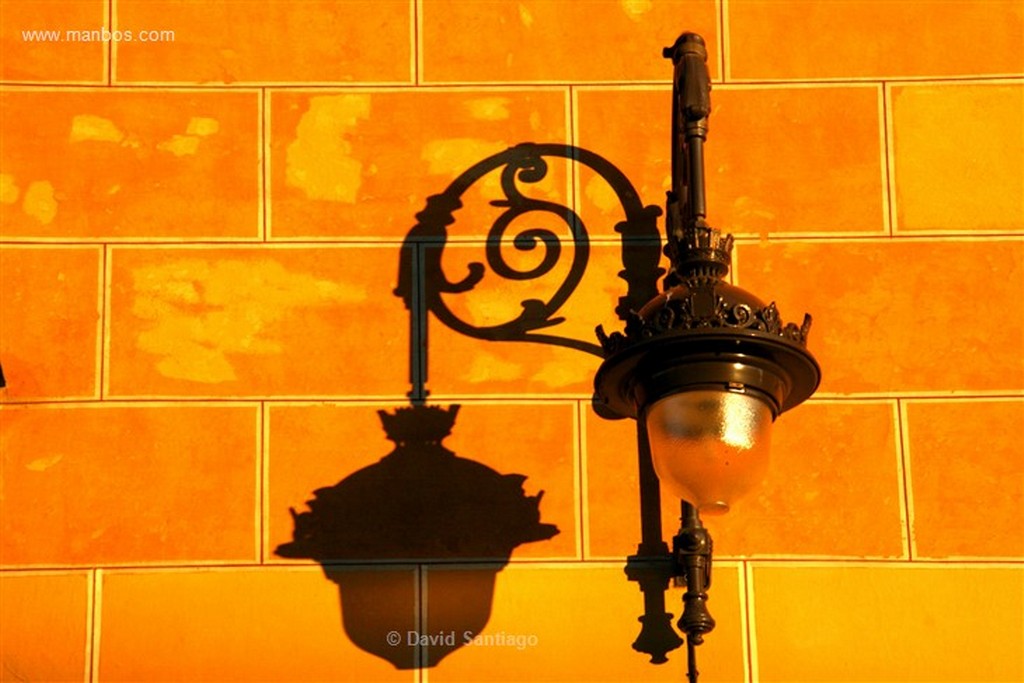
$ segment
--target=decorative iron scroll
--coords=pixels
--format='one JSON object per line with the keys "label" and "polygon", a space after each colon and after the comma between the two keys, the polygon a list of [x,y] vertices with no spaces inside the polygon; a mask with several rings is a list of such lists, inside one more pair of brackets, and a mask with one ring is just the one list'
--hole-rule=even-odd
{"label": "decorative iron scroll", "polygon": [[[618,274],[628,285],[626,294],[620,298],[615,312],[624,321],[658,293],[658,281],[665,271],[658,266],[661,252],[657,218],[662,214],[659,206],[643,206],[636,191],[625,175],[603,157],[581,148],[567,145],[523,143],[478,162],[460,175],[442,193],[428,198],[424,210],[416,214],[417,223],[406,236],[395,294],[404,300],[413,317],[412,343],[425,355],[427,346],[426,322],[431,313],[448,328],[470,337],[492,341],[525,341],[572,348],[603,357],[602,348],[592,342],[541,332],[566,320],[557,314],[581,281],[590,253],[589,238],[581,217],[569,207],[525,195],[520,186],[541,182],[549,173],[546,157],[566,159],[592,169],[612,188],[624,211],[624,219],[614,227],[621,236],[624,269]],[[473,290],[489,269],[500,278],[518,281],[536,280],[551,272],[563,257],[562,238],[549,228],[528,228],[508,236],[518,218],[537,211],[552,214],[566,223],[574,251],[567,276],[548,299],[523,299],[519,316],[498,325],[476,326],[458,317],[443,300],[442,295],[463,293]],[[487,232],[484,262],[472,262],[462,278],[451,280],[442,268],[443,249],[465,193],[478,180],[500,168],[503,198],[491,201],[491,205],[505,209]],[[545,249],[538,265],[522,271],[510,264],[502,250],[511,247],[521,251]],[[418,373],[413,371],[414,394],[421,396],[426,374],[425,359]],[[412,246],[429,243],[433,248],[417,250]],[[417,314],[424,315],[417,335]],[[422,271],[417,266],[416,258],[422,258]]]}

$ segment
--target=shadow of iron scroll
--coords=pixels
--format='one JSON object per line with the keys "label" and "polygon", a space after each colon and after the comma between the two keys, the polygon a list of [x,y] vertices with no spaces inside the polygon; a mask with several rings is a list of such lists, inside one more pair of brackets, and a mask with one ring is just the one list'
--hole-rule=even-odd
{"label": "shadow of iron scroll", "polygon": [[[415,586],[405,573],[347,565],[353,562],[423,562],[435,560],[487,560],[486,571],[473,573],[453,591],[431,595],[431,613],[451,615],[445,624],[430,623],[432,633],[440,627],[460,635],[449,642],[430,643],[430,666],[464,644],[460,634],[481,632],[489,617],[495,575],[505,566],[514,548],[521,544],[550,539],[559,532],[554,525],[541,523],[539,506],[542,494],[527,496],[523,490],[524,474],[502,474],[471,459],[460,457],[441,444],[453,428],[459,405],[444,408],[416,405],[397,409],[394,413],[379,411],[385,432],[396,448],[376,463],[353,473],[333,486],[317,489],[305,512],[292,511],[295,538],[275,550],[280,557],[312,559],[320,562],[327,578],[339,586],[344,630],[355,645],[405,670],[417,666],[416,641],[406,635],[417,631]],[[393,632],[400,634],[397,643],[388,636]]]}
{"label": "shadow of iron scroll", "polygon": [[[596,172],[616,195],[625,216],[614,228],[622,237],[623,270],[618,275],[627,282],[628,290],[620,299],[615,313],[624,321],[658,293],[657,281],[665,272],[660,266],[659,206],[643,205],[634,187],[619,169],[604,158],[588,150],[570,145],[523,143],[478,162],[465,171],[440,194],[429,197],[425,208],[416,215],[417,223],[405,237],[395,294],[404,300],[412,318],[412,348],[421,352],[413,355],[410,379],[414,388],[409,396],[415,400],[426,399],[428,337],[427,326],[430,315],[449,329],[469,337],[487,341],[528,342],[571,348],[603,358],[602,348],[593,342],[559,335],[551,331],[566,319],[557,315],[581,281],[590,256],[589,239],[583,220],[569,207],[527,195],[526,190],[548,176],[548,158],[565,160]],[[522,218],[534,213],[547,214],[565,223],[573,247],[571,261],[563,280],[548,297],[532,296],[521,301],[518,317],[496,324],[478,325],[461,318],[447,305],[443,297],[471,292],[481,281],[488,269],[499,279],[518,282],[537,281],[550,273],[564,254],[561,237],[549,228],[532,227],[515,232]],[[503,196],[489,203],[504,210],[487,233],[484,262],[470,262],[464,273],[452,280],[443,270],[443,252],[457,211],[463,207],[463,194],[479,180],[498,170]],[[528,251],[543,247],[543,257],[531,268],[519,270],[504,257],[503,248]],[[414,262],[422,257],[422,271]],[[418,249],[427,243],[437,248]]]}

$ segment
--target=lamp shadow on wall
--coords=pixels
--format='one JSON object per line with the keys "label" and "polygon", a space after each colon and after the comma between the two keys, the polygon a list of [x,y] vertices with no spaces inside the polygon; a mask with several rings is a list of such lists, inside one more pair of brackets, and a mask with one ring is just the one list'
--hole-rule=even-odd
{"label": "lamp shadow on wall", "polygon": [[[433,665],[466,643],[464,635],[481,633],[489,618],[496,574],[506,565],[514,548],[523,543],[548,540],[560,532],[556,526],[540,522],[540,494],[528,497],[523,490],[524,475],[500,473],[476,461],[456,455],[441,444],[454,425],[459,406],[441,407],[414,405],[391,412],[379,411],[385,432],[396,448],[375,464],[356,471],[333,486],[317,489],[305,512],[292,511],[294,526],[293,540],[276,548],[280,557],[314,559],[322,565],[326,577],[339,586],[344,630],[354,644],[402,669]],[[428,625],[415,612],[417,587],[407,573],[352,566],[349,563],[482,561],[477,570],[461,572],[456,589],[432,593]],[[420,634],[455,634],[429,642],[424,663],[416,661]]]}
{"label": "lamp shadow on wall", "polygon": [[[452,430],[460,406],[427,406],[427,322],[431,316],[456,332],[488,342],[522,341],[573,348],[600,356],[600,347],[591,342],[549,334],[563,319],[556,315],[580,281],[589,252],[587,233],[580,218],[569,208],[528,196],[519,186],[540,181],[547,173],[546,156],[583,164],[600,173],[620,199],[627,217],[614,228],[623,236],[623,270],[618,274],[629,286],[616,311],[622,317],[654,296],[661,275],[656,206],[643,206],[628,179],[606,160],[578,147],[525,143],[473,164],[441,194],[430,197],[407,236],[400,255],[397,295],[404,300],[410,314],[410,406],[379,414],[385,433],[396,447],[375,464],[351,474],[334,485],[315,490],[306,512],[291,511],[294,524],[293,540],[276,548],[279,557],[317,560],[328,579],[339,586],[344,631],[356,646],[403,669],[434,666],[484,629],[489,619],[496,576],[520,544],[549,540],[560,532],[556,526],[541,522],[541,495],[527,496],[523,488],[526,474],[505,474],[446,449],[441,442]],[[490,203],[505,210],[487,237],[487,264],[519,281],[542,276],[551,269],[560,252],[554,232],[533,228],[511,239],[505,232],[521,215],[542,211],[566,224],[576,249],[568,276],[549,299],[524,299],[520,316],[506,323],[480,329],[457,318],[442,300],[442,294],[457,295],[473,289],[482,278],[483,263],[470,264],[467,277],[451,282],[443,272],[441,253],[465,192],[484,176],[500,171],[504,196]],[[644,632],[633,648],[652,654],[652,662],[664,662],[664,652],[679,645],[662,637],[651,647],[651,628],[668,622],[664,610],[664,579],[634,568],[665,548],[655,506],[647,504],[644,511],[643,544],[630,562],[629,579],[640,582],[645,598]],[[474,563],[468,571],[434,573],[427,612],[408,571],[384,571],[383,564],[415,565],[435,563]],[[509,243],[521,251],[540,245],[547,251],[540,267],[515,274],[499,253]],[[454,635],[423,643],[409,635]],[[653,486],[657,497],[657,480],[641,476],[641,488]]]}

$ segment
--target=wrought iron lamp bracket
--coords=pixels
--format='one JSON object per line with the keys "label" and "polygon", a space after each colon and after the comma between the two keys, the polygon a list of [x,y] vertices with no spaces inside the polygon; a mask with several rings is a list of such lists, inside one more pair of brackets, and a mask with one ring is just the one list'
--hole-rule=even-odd
{"label": "wrought iron lamp bracket", "polygon": [[[766,304],[753,295],[724,281],[730,267],[733,239],[706,222],[703,145],[707,137],[711,87],[704,40],[695,33],[684,33],[662,53],[673,61],[672,184],[666,203],[665,255],[671,264],[667,274],[660,266],[661,240],[657,224],[660,208],[643,205],[629,180],[607,160],[585,149],[564,145],[524,143],[481,161],[460,175],[442,194],[430,197],[407,237],[396,291],[412,314],[414,348],[420,348],[422,366],[411,371],[413,400],[426,398],[426,324],[431,313],[447,327],[466,336],[489,341],[526,341],[573,348],[605,358],[595,377],[595,406],[603,416],[637,417],[642,477],[651,460],[647,447],[644,409],[669,395],[697,388],[749,392],[768,403],[773,418],[807,399],[819,386],[820,369],[806,347],[812,317],[805,315],[801,324],[783,323],[774,302]],[[582,279],[590,254],[588,234],[580,217],[571,208],[524,194],[520,187],[542,181],[549,171],[545,157],[566,159],[595,171],[615,192],[625,216],[615,229],[622,236],[623,270],[619,274],[629,287],[614,311],[625,324],[623,332],[596,331],[599,345],[542,331],[564,322],[558,314]],[[627,567],[627,575],[640,582],[645,598],[644,628],[634,647],[652,655],[652,662],[665,661],[665,653],[679,644],[655,593],[671,576],[686,583],[683,614],[677,625],[687,634],[690,681],[697,682],[694,648],[715,625],[706,607],[712,564],[712,541],[694,506],[683,501],[682,526],[670,553],[661,540],[660,520],[644,524],[642,547]],[[563,219],[575,246],[567,275],[548,299],[524,299],[517,317],[496,325],[480,326],[457,317],[442,296],[471,291],[482,281],[488,268],[500,278],[519,281],[535,280],[550,273],[563,254],[560,236],[548,228],[528,228],[508,238],[517,219],[536,210]],[[453,280],[443,272],[442,253],[466,190],[480,178],[500,168],[503,197],[490,203],[504,210],[486,235],[486,263],[472,261],[463,277]],[[537,265],[521,271],[512,266],[501,251],[509,245],[518,250],[545,249]],[[653,493],[640,491],[644,517],[656,518],[660,506],[655,477]],[[659,294],[658,281],[664,273],[663,291]]]}
{"label": "wrought iron lamp bracket", "polygon": [[[566,320],[558,314],[580,282],[589,262],[590,242],[584,221],[570,207],[529,196],[522,188],[542,181],[548,176],[548,158],[565,159],[593,170],[614,192],[623,212],[623,218],[615,227],[622,241],[624,269],[618,274],[628,285],[615,310],[622,321],[658,293],[658,281],[666,271],[659,267],[660,236],[657,221],[662,209],[654,205],[644,205],[632,184],[621,171],[604,158],[585,149],[569,145],[522,143],[485,159],[466,170],[440,194],[429,197],[424,210],[416,214],[417,223],[405,238],[395,294],[403,299],[415,322],[422,305],[422,331],[412,330],[413,346],[426,356],[426,326],[430,314],[447,327],[468,337],[490,341],[520,341],[567,347],[604,358],[605,351],[593,342],[545,332]],[[563,257],[563,237],[549,228],[530,228],[514,233],[513,223],[533,212],[544,212],[564,221],[574,249],[567,274],[548,299],[532,298],[521,301],[521,310],[515,318],[495,325],[476,325],[459,317],[445,301],[444,295],[468,293],[482,281],[488,269],[500,278],[515,281],[537,280],[549,274]],[[463,276],[453,279],[444,271],[443,254],[466,191],[484,176],[499,170],[503,197],[490,202],[492,206],[505,209],[487,231],[484,262],[472,261]],[[544,251],[538,265],[519,271],[506,258],[503,249],[532,250],[540,246]],[[424,356],[421,371],[412,370],[413,397],[426,397],[426,360]]]}

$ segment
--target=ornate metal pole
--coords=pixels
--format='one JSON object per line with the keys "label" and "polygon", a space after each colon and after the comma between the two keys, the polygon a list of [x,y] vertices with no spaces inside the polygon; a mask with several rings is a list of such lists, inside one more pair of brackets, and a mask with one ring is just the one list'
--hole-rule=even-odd
{"label": "ornate metal pole", "polygon": [[[703,264],[707,270],[697,275],[723,276],[728,270],[732,235],[724,237],[724,244],[719,247],[717,243],[720,233],[705,223],[706,207],[703,145],[707,136],[710,111],[710,80],[706,65],[707,53],[703,39],[695,33],[683,33],[672,47],[663,49],[663,56],[672,60],[674,65],[672,131],[672,188],[668,195],[666,222],[666,254],[673,265],[696,265],[696,257],[711,258],[711,263]],[[664,283],[665,290],[677,285],[685,275],[672,271]]]}
{"label": "ornate metal pole", "polygon": [[688,675],[690,683],[697,683],[699,673],[696,667],[696,656],[695,647],[703,642],[703,635],[714,629],[715,623],[707,608],[707,590],[711,584],[712,542],[711,536],[703,526],[695,507],[684,501],[680,504],[682,527],[678,535],[674,538],[673,551],[677,575],[688,588],[683,598],[684,610],[677,626],[687,635]]}
{"label": "ornate metal pole", "polygon": [[[710,80],[706,65],[707,53],[703,39],[695,33],[683,33],[672,47],[663,49],[663,56],[672,60],[674,67],[672,129],[672,189],[668,194],[666,224],[666,254],[674,266],[682,263],[687,253],[698,252],[695,256],[706,256],[703,250],[711,247],[716,231],[706,224],[706,207],[703,147],[707,135],[710,110]],[[696,646],[703,642],[703,635],[714,629],[715,623],[706,606],[711,578],[712,538],[702,524],[697,509],[686,501],[681,501],[681,529],[672,543],[677,582],[685,583],[684,610],[677,626],[686,634],[689,683],[697,683],[699,674],[696,664]],[[682,276],[674,267],[664,282],[666,289],[679,283]],[[717,257],[708,266],[719,274]],[[728,257],[719,273],[724,276],[729,264]],[[731,236],[727,236],[727,248],[731,247]]]}

